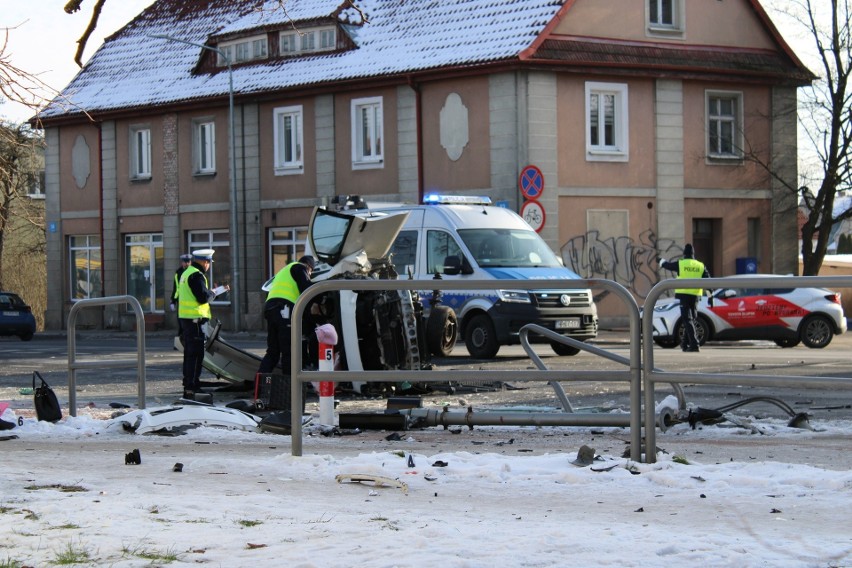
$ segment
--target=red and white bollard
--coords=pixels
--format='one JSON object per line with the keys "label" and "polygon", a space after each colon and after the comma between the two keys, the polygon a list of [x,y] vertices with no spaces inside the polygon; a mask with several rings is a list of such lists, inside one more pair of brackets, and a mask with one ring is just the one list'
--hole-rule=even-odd
{"label": "red and white bollard", "polygon": [[[323,381],[319,383],[319,399],[320,425],[334,426],[334,400],[335,382]],[[318,371],[323,372],[329,372],[334,370],[334,349],[333,345],[324,343],[319,343],[319,352]]]}

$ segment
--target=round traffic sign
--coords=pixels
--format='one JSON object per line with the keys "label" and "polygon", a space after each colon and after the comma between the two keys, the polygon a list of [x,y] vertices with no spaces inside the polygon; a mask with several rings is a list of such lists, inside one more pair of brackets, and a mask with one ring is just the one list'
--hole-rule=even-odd
{"label": "round traffic sign", "polygon": [[529,165],[522,170],[519,179],[519,188],[525,198],[532,200],[539,198],[544,190],[544,177],[540,169],[533,165]]}
{"label": "round traffic sign", "polygon": [[545,210],[538,201],[531,200],[526,202],[522,205],[520,215],[536,232],[540,232],[544,226],[545,222]]}

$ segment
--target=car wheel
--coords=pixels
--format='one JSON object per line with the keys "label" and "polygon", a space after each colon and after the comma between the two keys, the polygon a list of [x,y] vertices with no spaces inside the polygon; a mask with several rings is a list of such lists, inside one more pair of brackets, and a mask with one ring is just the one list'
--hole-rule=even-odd
{"label": "car wheel", "polygon": [[480,359],[490,359],[495,357],[499,349],[499,346],[493,324],[487,315],[481,314],[473,317],[465,327],[465,344],[471,356]]}
{"label": "car wheel", "polygon": [[[696,339],[699,346],[703,346],[710,336],[710,328],[708,323],[703,317],[699,316],[696,320]],[[684,328],[681,320],[678,320],[675,329],[675,337],[677,337],[676,345],[681,345],[685,342],[683,340]]]}
{"label": "car wheel", "polygon": [[796,338],[781,338],[773,340],[777,345],[783,348],[792,348],[797,346],[800,342],[800,340]]}
{"label": "car wheel", "polygon": [[33,339],[34,335],[32,332],[28,332],[19,336],[22,341],[29,341]]}
{"label": "car wheel", "polygon": [[832,325],[827,317],[820,315],[813,315],[806,318],[802,324],[800,332],[801,341],[809,348],[824,348],[830,343],[833,337],[834,333]]}
{"label": "car wheel", "polygon": [[449,306],[435,306],[432,309],[428,318],[426,328],[426,342],[431,354],[435,356],[445,357],[450,355],[457,340],[458,332],[458,324],[455,312]]}
{"label": "car wheel", "polygon": [[662,348],[666,349],[670,349],[678,346],[678,341],[672,336],[664,338],[654,338],[654,343],[655,343]]}
{"label": "car wheel", "polygon": [[557,342],[551,342],[551,346],[553,350],[557,355],[564,356],[573,356],[579,353],[581,349],[576,347]]}

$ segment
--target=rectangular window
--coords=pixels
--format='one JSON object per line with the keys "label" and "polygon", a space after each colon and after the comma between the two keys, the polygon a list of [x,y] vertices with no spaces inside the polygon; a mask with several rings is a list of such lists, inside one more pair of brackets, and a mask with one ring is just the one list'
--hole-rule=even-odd
{"label": "rectangular window", "polygon": [[[215,250],[214,261],[210,266],[209,272],[205,275],[210,289],[226,284],[231,285],[231,270],[232,264],[229,243],[229,234],[227,230],[213,230],[209,231],[194,231],[189,233],[189,251],[211,248]],[[231,304],[230,292],[226,292],[216,297],[210,304]]]}
{"label": "rectangular window", "polygon": [[331,50],[336,48],[336,30],[333,28],[329,29],[324,29],[320,31],[320,49],[325,50]]}
{"label": "rectangular window", "polygon": [[660,34],[661,35],[682,34],[683,30],[683,0],[646,0],[647,25],[650,35]]}
{"label": "rectangular window", "polygon": [[353,169],[379,168],[383,166],[383,109],[382,96],[360,99],[353,99],[351,103],[352,127],[352,153]]}
{"label": "rectangular window", "polygon": [[98,298],[103,296],[100,238],[96,235],[69,236],[70,297],[72,301],[91,298]]}
{"label": "rectangular window", "polygon": [[586,160],[591,161],[627,161],[629,156],[628,127],[629,122],[628,109],[628,86],[624,84],[587,82],[585,86],[586,100]]}
{"label": "rectangular window", "polygon": [[267,57],[267,38],[260,39],[252,40],[252,55],[253,59],[262,59]]}
{"label": "rectangular window", "polygon": [[294,32],[289,32],[287,33],[281,33],[279,37],[279,50],[282,55],[288,55],[294,53],[298,50],[297,44],[298,34]]}
{"label": "rectangular window", "polygon": [[163,312],[165,304],[165,279],[163,238],[162,234],[125,235],[126,284],[127,293],[138,300],[144,312]]}
{"label": "rectangular window", "polygon": [[305,245],[307,238],[307,227],[286,227],[284,228],[273,228],[269,230],[269,267],[270,271],[267,277],[271,278],[286,265],[297,260],[305,254]]}
{"label": "rectangular window", "polygon": [[45,195],[44,191],[45,185],[45,170],[39,170],[39,171],[28,176],[28,187],[29,187],[27,196],[32,199],[44,199]]}
{"label": "rectangular window", "polygon": [[735,92],[719,92],[707,91],[706,95],[707,131],[707,154],[710,159],[734,159],[738,160],[742,158],[742,119],[741,115],[742,103],[742,94]]}
{"label": "rectangular window", "polygon": [[216,46],[220,53],[217,59],[217,66],[226,66],[230,60],[230,64],[268,58],[268,37],[264,34],[239,39],[221,43]]}
{"label": "rectangular window", "polygon": [[130,179],[151,179],[151,132],[149,127],[131,127],[130,132]]}
{"label": "rectangular window", "polygon": [[225,46],[223,45],[218,48],[219,50],[217,61],[217,66],[226,66],[230,63],[235,63],[234,54],[234,50],[232,45]]}
{"label": "rectangular window", "polygon": [[303,144],[303,108],[300,106],[281,107],[274,109],[274,165],[276,175],[285,175],[303,173],[303,156],[302,152]]}
{"label": "rectangular window", "polygon": [[316,48],[316,33],[313,31],[306,31],[301,33],[300,40],[300,51],[314,51]]}
{"label": "rectangular window", "polygon": [[193,145],[194,161],[195,165],[194,169],[196,174],[211,174],[216,172],[215,153],[215,123],[209,119],[201,119],[193,122]]}

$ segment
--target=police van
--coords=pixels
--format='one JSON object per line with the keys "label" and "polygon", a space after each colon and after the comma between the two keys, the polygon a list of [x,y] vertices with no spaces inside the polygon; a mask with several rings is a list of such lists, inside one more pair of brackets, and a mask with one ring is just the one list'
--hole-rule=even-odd
{"label": "police van", "polygon": [[[555,280],[578,279],[578,275],[565,267],[540,236],[516,213],[506,208],[493,206],[489,197],[427,195],[423,204],[368,203],[356,196],[337,196],[327,209],[317,209],[313,215],[379,217],[407,213],[407,217],[392,243],[389,256],[400,276],[418,279],[440,278],[444,280],[494,280],[494,290],[454,290],[445,282],[438,302],[450,307],[459,325],[459,332],[471,356],[483,359],[494,358],[501,345],[519,344],[519,329],[530,322],[575,339],[586,340],[596,337],[598,326],[597,310],[590,289],[569,289],[525,290],[522,283],[526,280]],[[551,347],[558,355],[576,355],[580,349],[553,341]],[[420,298],[427,312],[436,300],[434,291],[419,291]],[[541,336],[530,334],[530,341],[546,341]],[[436,328],[447,330],[452,326],[436,324]]]}

